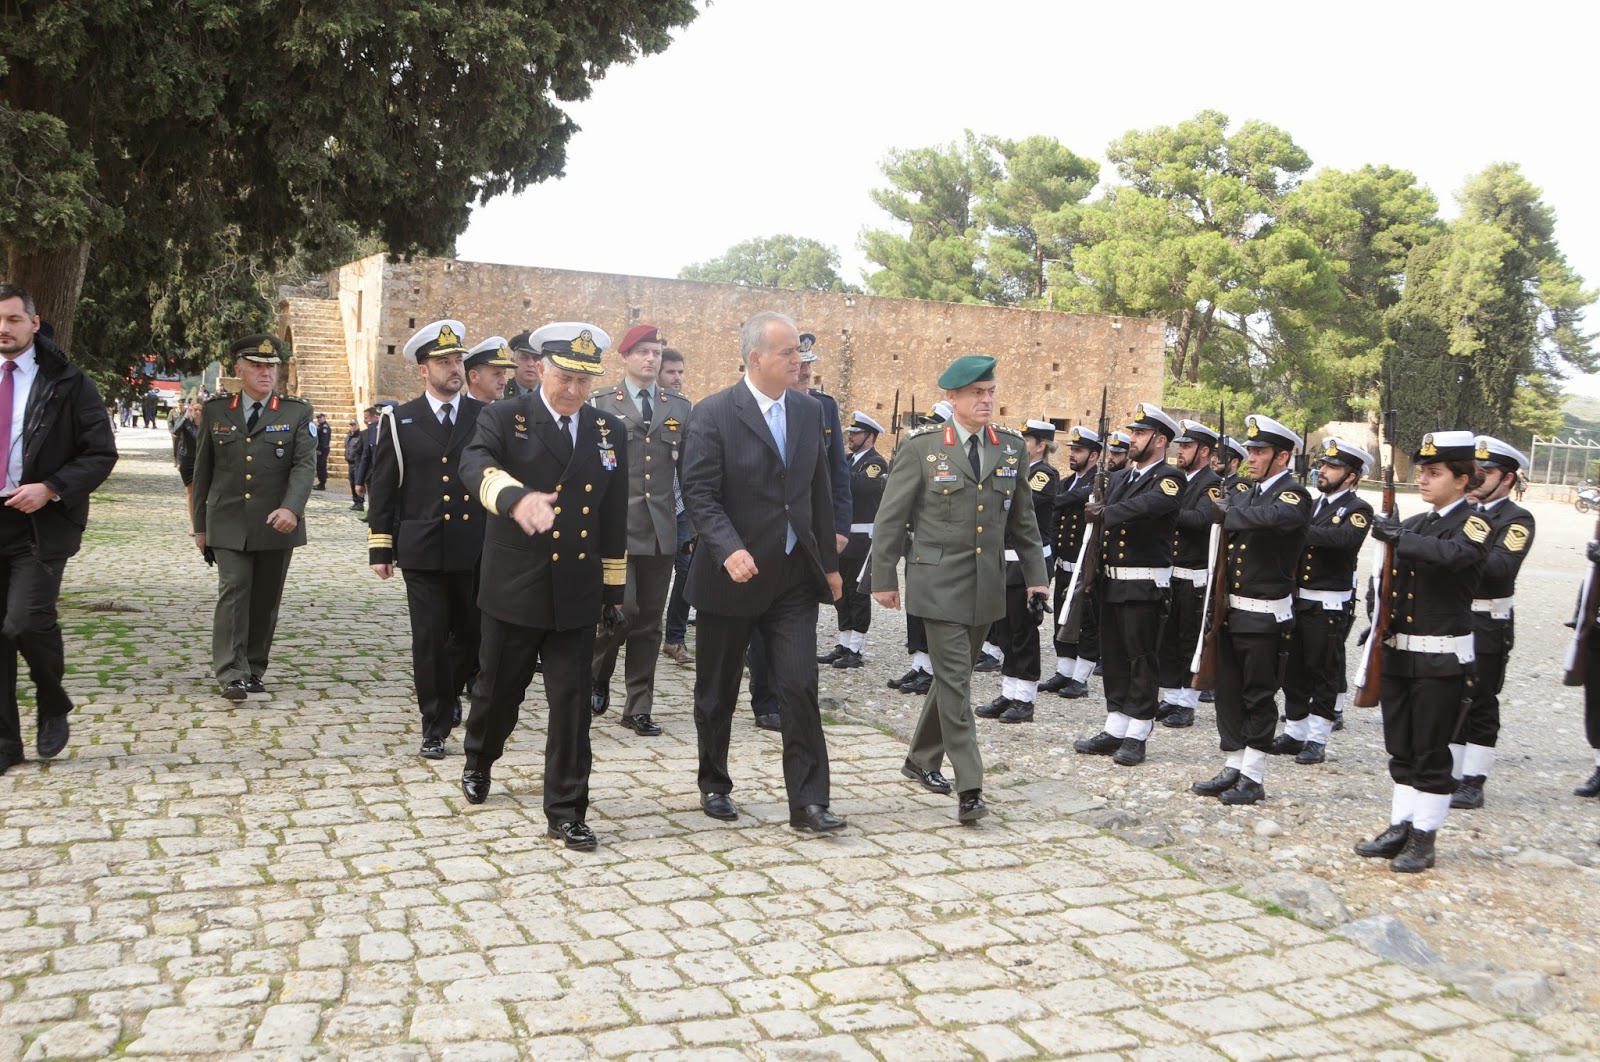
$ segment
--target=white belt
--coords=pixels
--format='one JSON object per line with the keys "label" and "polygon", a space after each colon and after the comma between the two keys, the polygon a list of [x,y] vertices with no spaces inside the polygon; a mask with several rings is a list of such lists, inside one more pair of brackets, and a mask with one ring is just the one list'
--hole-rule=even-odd
{"label": "white belt", "polygon": [[1194,569],[1175,566],[1172,570],[1173,577],[1194,584],[1198,587],[1205,587],[1209,581],[1209,569]]}
{"label": "white belt", "polygon": [[857,523],[850,525],[850,531],[852,534],[857,533],[864,533],[870,536],[873,532],[874,524],[870,523]]}
{"label": "white belt", "polygon": [[[1008,562],[1020,562],[1020,557],[1017,550],[1008,549],[1004,551],[1004,559]],[[1044,560],[1048,563],[1052,556],[1052,551],[1049,545],[1043,546],[1043,554]]]}
{"label": "white belt", "polygon": [[1154,581],[1158,587],[1168,588],[1174,569],[1167,567],[1160,568],[1146,567],[1109,567],[1104,570],[1110,579],[1121,581]]}
{"label": "white belt", "polygon": [[1452,654],[1463,664],[1475,662],[1474,644],[1475,640],[1472,634],[1457,636],[1421,636],[1401,634],[1396,633],[1386,639],[1385,644],[1402,651],[1421,653]]}
{"label": "white belt", "polygon": [[1273,615],[1280,623],[1293,619],[1293,595],[1277,599],[1260,599],[1229,594],[1227,601],[1229,608],[1247,612]]}
{"label": "white belt", "polygon": [[1067,560],[1063,557],[1057,557],[1056,565],[1058,570],[1070,573],[1076,571],[1076,562]]}
{"label": "white belt", "polygon": [[1306,588],[1296,589],[1296,595],[1299,599],[1308,601],[1319,602],[1324,610],[1335,611],[1342,611],[1344,607],[1353,597],[1353,590],[1317,590]]}
{"label": "white belt", "polygon": [[1512,618],[1514,598],[1509,597],[1490,599],[1473,599],[1471,607],[1473,612],[1488,613],[1492,619],[1501,620],[1508,620]]}

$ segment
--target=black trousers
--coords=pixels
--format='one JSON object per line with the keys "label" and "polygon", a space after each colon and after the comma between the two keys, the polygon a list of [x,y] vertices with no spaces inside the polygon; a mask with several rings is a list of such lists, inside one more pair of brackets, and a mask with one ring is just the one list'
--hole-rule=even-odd
{"label": "black trousers", "polygon": [[474,570],[452,571],[427,571],[401,569],[405,580],[412,635],[413,673],[425,738],[445,738],[452,730],[452,719],[463,690],[468,690],[479,668],[480,612],[476,603],[477,583]]}
{"label": "black trousers", "polygon": [[684,589],[692,554],[685,549],[689,539],[687,518],[685,513],[677,513],[677,535],[678,547],[674,555],[674,574],[666,610],[665,643],[682,645],[686,642],[689,608]]}
{"label": "black trousers", "polygon": [[870,595],[859,586],[860,573],[868,558],[864,555],[859,557],[840,556],[838,562],[843,588],[842,597],[835,604],[839,631],[867,632],[870,628],[872,605]]}
{"label": "black trousers", "polygon": [[316,480],[319,485],[325,486],[328,476],[329,451],[318,450],[316,456]]}
{"label": "black trousers", "polygon": [[752,630],[746,652],[752,713],[756,716],[782,716],[782,707],[771,683],[765,639],[758,630]]}
{"label": "black trousers", "polygon": [[1494,748],[1496,744],[1500,727],[1499,694],[1503,688],[1508,659],[1508,653],[1476,650],[1476,677],[1471,689],[1471,699],[1456,742]]}
{"label": "black trousers", "polygon": [[4,602],[4,615],[0,630],[0,751],[20,758],[23,753],[17,695],[18,655],[25,661],[35,687],[38,719],[68,715],[74,706],[64,689],[64,645],[57,617],[57,604],[66,558],[42,562],[34,553],[32,521],[18,510],[0,507],[0,589]]}
{"label": "black trousers", "polygon": [[1106,602],[1103,606],[1101,637],[1103,680],[1108,712],[1119,712],[1135,720],[1151,720],[1156,717],[1158,702],[1158,649],[1163,621],[1163,603],[1153,602]]}
{"label": "black trousers", "polygon": [[1175,578],[1172,583],[1170,612],[1163,627],[1159,653],[1159,685],[1164,688],[1175,689],[1187,688],[1193,677],[1190,669],[1201,630],[1201,617],[1209,587],[1200,587],[1190,582]]}
{"label": "black trousers", "polygon": [[506,742],[516,726],[520,707],[534,673],[535,660],[543,659],[543,681],[548,713],[543,782],[543,805],[548,822],[582,821],[587,814],[592,756],[590,737],[591,664],[595,632],[593,625],[556,632],[524,627],[484,614],[481,619],[480,672],[471,694],[471,708],[463,744],[466,769],[488,771],[503,754]]}
{"label": "black trousers", "polygon": [[1268,751],[1274,739],[1278,713],[1276,698],[1280,683],[1280,654],[1285,650],[1289,624],[1282,631],[1257,633],[1236,632],[1226,626],[1219,632],[1215,708],[1221,748],[1225,753],[1247,748]]}
{"label": "black trousers", "polygon": [[792,811],[813,804],[828,805],[830,789],[829,762],[817,698],[816,630],[818,607],[815,590],[800,566],[805,562],[794,556],[795,576],[763,613],[755,616],[728,616],[700,610],[698,614],[694,711],[699,749],[698,785],[700,792],[727,794],[733,790],[727,762],[732,720],[739,693],[746,653],[753,632],[759,632],[765,643],[772,689],[782,706],[782,751],[787,798]]}
{"label": "black trousers", "polygon": [[1284,704],[1286,719],[1297,721],[1312,715],[1329,720],[1334,719],[1337,696],[1345,687],[1345,644],[1352,621],[1352,613],[1346,610],[1330,611],[1313,602],[1313,607],[1296,609],[1294,625],[1290,635],[1289,650],[1283,681]]}
{"label": "black trousers", "polygon": [[1584,693],[1586,738],[1591,748],[1600,750],[1600,637],[1590,635],[1584,648],[1588,658],[1586,664]]}
{"label": "black trousers", "polygon": [[1039,635],[1041,620],[1034,617],[1028,606],[1026,587],[1021,585],[1013,586],[1008,584],[1006,588],[1006,615],[1001,622],[1004,638],[998,642],[1003,648],[1002,676],[1036,682],[1041,676],[1041,657]]}
{"label": "black trousers", "polygon": [[925,625],[921,617],[914,616],[907,613],[906,618],[906,648],[908,653],[928,653],[928,646]]}
{"label": "black trousers", "polygon": [[357,509],[364,509],[364,499],[356,492],[356,474],[354,466],[351,466],[347,476],[351,491],[352,503]]}
{"label": "black trousers", "polygon": [[[1470,694],[1467,675],[1419,676],[1399,674],[1386,666],[1380,680],[1380,697],[1386,749],[1390,757],[1389,771],[1394,782],[1431,794],[1448,794],[1454,792],[1453,757],[1449,749],[1463,717],[1463,699]],[[1384,661],[1388,665],[1393,657],[1409,655],[1391,648],[1385,650]]]}
{"label": "black trousers", "polygon": [[1100,661],[1102,657],[1100,629],[1103,609],[1097,589],[1091,589],[1080,626],[1078,640],[1074,642],[1063,642],[1059,636],[1059,624],[1065,614],[1064,609],[1066,591],[1073,573],[1056,570],[1054,580],[1054,593],[1053,610],[1056,633],[1054,637],[1054,646],[1057,657]]}

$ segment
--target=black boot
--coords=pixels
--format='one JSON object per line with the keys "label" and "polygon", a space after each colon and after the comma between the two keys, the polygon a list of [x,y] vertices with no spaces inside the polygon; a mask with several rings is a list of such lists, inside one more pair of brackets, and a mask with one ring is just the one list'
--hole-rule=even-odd
{"label": "black boot", "polygon": [[1451,797],[1450,805],[1451,809],[1481,809],[1484,805],[1484,787],[1486,776],[1466,776],[1460,779]]}
{"label": "black boot", "polygon": [[832,664],[843,656],[848,655],[851,651],[841,644],[836,644],[831,650],[824,654],[818,654],[815,661],[819,664]]}
{"label": "black boot", "polygon": [[987,704],[981,705],[974,709],[974,715],[981,718],[991,719],[1000,717],[1015,703],[1009,698],[1002,695]]}
{"label": "black boot", "polygon": [[1121,748],[1123,739],[1112,736],[1107,732],[1103,731],[1091,737],[1074,741],[1074,749],[1080,753],[1094,755],[1112,755]]}
{"label": "black boot", "polygon": [[1590,798],[1600,796],[1600,766],[1597,766],[1594,772],[1586,782],[1573,791],[1574,795],[1581,797]]}
{"label": "black boot", "polygon": [[1399,855],[1405,847],[1412,830],[1409,821],[1389,826],[1385,831],[1372,840],[1358,843],[1353,848],[1357,855],[1369,858],[1393,858]]}
{"label": "black boot", "polygon": [[921,673],[918,668],[913,667],[903,675],[898,678],[888,679],[887,684],[888,688],[897,690],[901,689],[904,684],[913,680]]}
{"label": "black boot", "polygon": [[1190,790],[1198,795],[1216,797],[1222,793],[1230,790],[1240,781],[1241,773],[1237,768],[1225,767],[1220,773],[1208,781],[1193,782]]}
{"label": "black boot", "polygon": [[1319,764],[1325,762],[1325,744],[1307,740],[1303,748],[1295,758],[1295,762],[1299,764]]}
{"label": "black boot", "polygon": [[972,670],[976,673],[987,673],[1000,671],[1003,665],[1003,660],[985,653],[980,653],[979,658]]}
{"label": "black boot", "polygon": [[1088,693],[1087,684],[1076,679],[1072,679],[1058,691],[1058,695],[1067,699],[1078,699],[1086,697]]}
{"label": "black boot", "polygon": [[1265,799],[1266,795],[1263,783],[1241,776],[1233,786],[1217,796],[1221,803],[1232,805],[1253,805]]}
{"label": "black boot", "polygon": [[847,650],[844,654],[834,660],[831,666],[835,669],[857,669],[864,666],[864,659],[861,654],[853,650]]}
{"label": "black boot", "polygon": [[918,670],[910,680],[902,683],[899,688],[901,693],[916,695],[922,695],[927,693],[932,685],[933,677],[930,672]]}
{"label": "black boot", "polygon": [[1417,873],[1435,867],[1435,847],[1436,831],[1423,831],[1412,828],[1403,851],[1390,861],[1390,870],[1399,873]]}
{"label": "black boot", "polygon": [[1164,702],[1159,702],[1155,715],[1157,721],[1165,720],[1178,710],[1180,706]]}
{"label": "black boot", "polygon": [[1059,692],[1072,682],[1071,677],[1057,673],[1038,685],[1037,690],[1042,693],[1055,693]]}
{"label": "black boot", "polygon": [[1175,711],[1161,721],[1164,727],[1178,729],[1191,727],[1194,723],[1194,708],[1186,706],[1178,706]]}
{"label": "black boot", "polygon": [[1305,742],[1284,733],[1277,736],[1267,750],[1271,755],[1296,755],[1304,749]]}

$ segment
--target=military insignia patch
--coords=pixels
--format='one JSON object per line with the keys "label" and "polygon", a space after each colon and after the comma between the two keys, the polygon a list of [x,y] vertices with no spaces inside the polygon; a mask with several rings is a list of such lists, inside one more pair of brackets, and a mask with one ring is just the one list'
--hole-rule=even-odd
{"label": "military insignia patch", "polygon": [[1512,524],[1507,529],[1503,540],[1508,550],[1514,553],[1523,552],[1527,547],[1531,535],[1527,528],[1519,524]]}
{"label": "military insignia patch", "polygon": [[937,459],[934,454],[928,454],[925,460],[929,463],[934,463]]}
{"label": "military insignia patch", "polygon": [[1324,451],[1324,456],[1330,458],[1336,458],[1339,454],[1339,450],[1337,444],[1330,442],[1326,447]]}
{"label": "military insignia patch", "polygon": [[1358,528],[1364,529],[1368,527],[1369,522],[1365,514],[1358,512],[1350,515],[1350,523],[1354,526]]}
{"label": "military insignia patch", "polygon": [[460,345],[460,339],[448,325],[441,327],[436,344],[436,348],[442,348],[455,347]]}
{"label": "military insignia patch", "polygon": [[1220,500],[1222,496],[1222,492],[1220,487],[1214,486],[1207,490],[1208,497],[1214,501]]}
{"label": "military insignia patch", "polygon": [[1424,434],[1419,451],[1419,455],[1423,457],[1437,456],[1437,448],[1434,442],[1434,438],[1432,433]]}
{"label": "military insignia patch", "polygon": [[1486,438],[1479,437],[1474,454],[1474,458],[1480,461],[1487,460],[1491,457]]}
{"label": "military insignia patch", "polygon": [[669,418],[663,422],[664,426],[670,431],[677,431],[680,426],[680,422],[674,418]]}
{"label": "military insignia patch", "polygon": [[264,341],[257,347],[257,353],[266,354],[274,353],[274,348],[270,341]]}
{"label": "military insignia patch", "polygon": [[1482,543],[1486,541],[1491,530],[1487,522],[1475,515],[1468,518],[1463,527],[1464,532],[1468,539],[1475,543]]}
{"label": "military insignia patch", "polygon": [[881,474],[881,468],[877,465],[869,465],[865,470],[865,475],[869,478],[878,478]]}
{"label": "military insignia patch", "polygon": [[1029,484],[1032,490],[1037,491],[1043,490],[1049,484],[1049,476],[1045,471],[1041,470],[1030,476]]}
{"label": "military insignia patch", "polygon": [[1292,505],[1300,505],[1302,498],[1297,492],[1287,491],[1280,495],[1280,500]]}
{"label": "military insignia patch", "polygon": [[1175,478],[1163,478],[1160,482],[1160,490],[1165,494],[1169,496],[1176,496],[1179,492],[1179,485]]}
{"label": "military insignia patch", "polygon": [[1142,403],[1136,405],[1134,413],[1134,421],[1143,420],[1145,417],[1145,412]]}

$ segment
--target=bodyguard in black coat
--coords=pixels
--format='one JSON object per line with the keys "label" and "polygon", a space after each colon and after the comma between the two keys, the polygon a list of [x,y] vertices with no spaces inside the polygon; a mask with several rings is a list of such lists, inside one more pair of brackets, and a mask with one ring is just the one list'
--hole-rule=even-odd
{"label": "bodyguard in black coat", "polygon": [[685,598],[698,609],[695,708],[699,745],[698,783],[704,812],[717,819],[737,818],[727,765],[730,728],[751,633],[759,630],[767,645],[771,678],[782,706],[783,767],[793,826],[814,831],[838,830],[845,823],[827,811],[830,790],[827,752],[817,701],[816,626],[819,602],[837,600],[841,592],[823,410],[815,398],[791,388],[799,370],[799,335],[790,318],[765,310],[748,319],[740,335],[746,376],[733,386],[698,403],[691,418],[681,482],[686,511],[700,538],[689,568]]}
{"label": "bodyguard in black coat", "polygon": [[598,840],[585,823],[591,762],[590,723],[591,662],[597,622],[619,625],[626,578],[627,456],[622,427],[584,403],[602,369],[600,353],[610,339],[595,326],[576,322],[546,325],[528,339],[545,362],[538,387],[525,395],[496,402],[479,410],[478,428],[461,459],[463,484],[488,510],[478,601],[481,612],[480,674],[471,692],[472,709],[466,725],[462,790],[469,803],[483,803],[490,790],[492,765],[501,755],[540,657],[549,712],[543,798],[549,835],[580,851],[594,849]]}
{"label": "bodyguard in black coat", "polygon": [[[7,404],[0,415],[6,459],[0,509],[0,601],[5,603],[0,649],[0,774],[24,760],[16,689],[19,652],[35,681],[38,723],[37,750],[41,759],[59,755],[69,739],[68,715],[74,706],[64,688],[64,646],[57,620],[57,601],[66,561],[78,551],[89,511],[90,495],[108,477],[117,459],[113,431],[103,402],[93,383],[46,337],[38,334],[40,324],[31,295],[16,285],[0,284],[0,392]],[[22,417],[14,417],[14,407],[23,400]]]}
{"label": "bodyguard in black coat", "polygon": [[369,564],[381,580],[391,578],[397,564],[405,579],[411,632],[414,682],[423,723],[422,757],[443,759],[445,739],[461,716],[461,695],[478,671],[479,625],[476,573],[487,518],[483,506],[462,481],[461,457],[474,432],[482,404],[464,393],[464,328],[459,321],[436,321],[420,329],[405,346],[405,356],[417,360],[425,394],[386,412],[380,420],[368,488]]}
{"label": "bodyguard in black coat", "polygon": [[1326,745],[1334,728],[1340,698],[1346,689],[1346,641],[1354,616],[1356,567],[1374,515],[1370,505],[1354,493],[1361,476],[1375,464],[1372,455],[1344,439],[1326,438],[1317,475],[1317,487],[1321,496],[1313,507],[1304,550],[1296,576],[1295,615],[1283,684],[1286,727],[1269,749],[1272,754],[1295,755],[1297,764],[1324,763]]}
{"label": "bodyguard in black coat", "polygon": [[1289,462],[1303,443],[1299,435],[1269,416],[1247,416],[1246,441],[1254,484],[1248,491],[1227,493],[1213,503],[1228,538],[1227,575],[1231,583],[1217,645],[1216,717],[1222,751],[1227,754],[1224,769],[1210,781],[1193,783],[1192,791],[1231,804],[1253,804],[1265,797],[1264,774],[1278,715],[1276,698],[1281,682],[1294,615],[1295,574],[1301,558],[1310,511],[1308,491],[1288,471]]}
{"label": "bodyguard in black coat", "polygon": [[1192,665],[1202,630],[1202,619],[1211,572],[1211,533],[1214,523],[1212,504],[1222,496],[1221,480],[1210,464],[1218,442],[1217,433],[1200,422],[1186,419],[1180,422],[1182,433],[1175,441],[1178,445],[1178,467],[1186,477],[1176,521],[1173,543],[1173,576],[1171,608],[1163,629],[1160,653],[1160,681],[1158,717],[1169,729],[1192,726],[1201,691],[1192,687]]}

